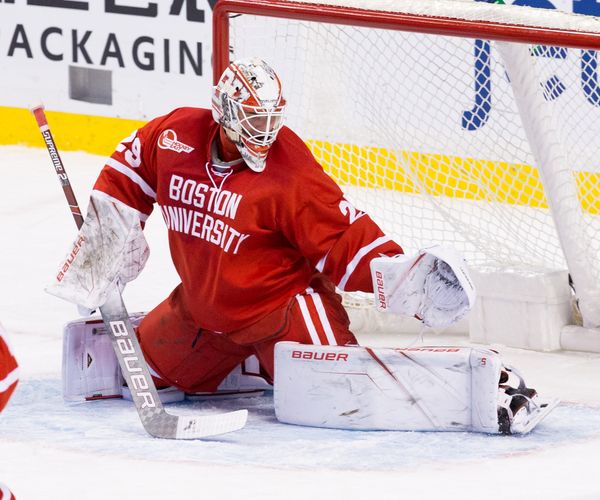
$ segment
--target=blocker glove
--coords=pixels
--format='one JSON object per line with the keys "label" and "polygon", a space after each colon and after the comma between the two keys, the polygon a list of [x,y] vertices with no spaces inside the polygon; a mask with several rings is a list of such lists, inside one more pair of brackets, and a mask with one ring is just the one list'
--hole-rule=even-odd
{"label": "blocker glove", "polygon": [[144,267],[149,255],[149,248],[143,234],[139,213],[135,210],[122,203],[93,191],[90,201],[88,213],[68,256],[62,261],[54,280],[45,290],[51,294],[76,304],[88,310],[93,310],[104,304],[107,299],[109,291],[116,285],[122,290],[126,283],[136,278]]}

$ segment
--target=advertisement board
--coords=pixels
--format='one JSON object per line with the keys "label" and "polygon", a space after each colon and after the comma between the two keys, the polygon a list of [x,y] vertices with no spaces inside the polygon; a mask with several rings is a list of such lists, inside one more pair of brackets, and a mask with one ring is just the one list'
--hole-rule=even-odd
{"label": "advertisement board", "polygon": [[[18,143],[41,146],[27,109],[41,101],[50,113],[50,119],[61,126],[60,146],[65,149],[79,149],[102,154],[109,153],[117,142],[141,124],[178,106],[209,106],[212,81],[211,53],[212,9],[217,0],[0,0],[0,144]],[[593,108],[600,105],[596,67],[596,55],[593,51],[543,52],[539,57],[564,59],[565,65],[578,65],[586,59],[586,70],[577,70],[558,82],[549,74],[547,84],[560,100],[560,93],[577,93],[577,100],[586,100]],[[454,99],[465,114],[476,112],[476,120],[468,120],[468,127],[480,127],[494,120],[493,110],[476,104],[490,102],[485,93],[495,91],[495,84],[482,72],[471,84],[476,94],[458,96]],[[513,4],[570,11],[591,15],[600,15],[600,4],[595,0],[513,0]],[[448,127],[456,132],[456,150],[445,153],[461,154],[461,145],[465,132],[465,122],[447,117]],[[485,65],[489,48],[482,42],[475,64]],[[267,38],[263,38],[265,54],[273,43]],[[251,47],[254,54],[261,55],[261,44]],[[309,139],[319,139],[316,125]],[[462,65],[474,63],[461,60]]]}
{"label": "advertisement board", "polygon": [[[97,146],[107,132],[111,137],[107,142],[116,142],[133,126],[182,105],[199,106],[208,103],[212,81],[211,64],[211,11],[216,0],[164,0],[159,1],[127,0],[0,0],[0,118],[5,132],[0,132],[0,143],[38,143],[26,133],[15,134],[14,129],[29,130],[21,121],[28,119],[22,111],[41,101],[49,111],[63,113],[57,118],[80,134],[82,128],[92,130],[96,138],[95,144],[80,136],[76,141],[66,140],[65,148],[106,152],[108,145]],[[112,118],[135,120],[131,123],[115,124]],[[124,129],[120,138],[111,132],[115,127]]]}

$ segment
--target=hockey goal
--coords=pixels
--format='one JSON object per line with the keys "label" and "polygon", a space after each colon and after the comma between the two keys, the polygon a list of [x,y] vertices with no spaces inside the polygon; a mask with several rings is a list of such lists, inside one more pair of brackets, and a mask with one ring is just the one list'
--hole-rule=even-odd
{"label": "hockey goal", "polygon": [[289,111],[288,125],[307,141],[316,157],[357,207],[365,210],[410,253],[433,243],[448,243],[462,251],[475,271],[501,270],[521,275],[559,271],[572,278],[585,327],[600,327],[600,90],[595,49],[600,49],[600,21],[596,18],[545,10],[469,0],[321,0],[317,2],[277,0],[220,0],[214,11],[214,62],[215,80],[231,59],[259,55],[281,73]]}

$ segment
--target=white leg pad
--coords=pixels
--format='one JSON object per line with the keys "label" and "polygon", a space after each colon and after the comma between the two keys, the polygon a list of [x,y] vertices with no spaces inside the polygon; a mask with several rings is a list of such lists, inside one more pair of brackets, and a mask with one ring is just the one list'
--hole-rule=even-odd
{"label": "white leg pad", "polygon": [[[63,357],[62,364],[63,396],[66,401],[75,402],[98,399],[117,398],[122,397],[123,378],[109,337],[101,318],[84,318],[67,323],[63,330]],[[145,314],[131,314],[132,323],[136,328]]]}
{"label": "white leg pad", "polygon": [[452,431],[469,431],[498,433],[498,384],[502,362],[495,352],[484,349],[441,347],[426,347],[401,349],[354,346],[323,346],[303,345],[291,342],[282,342],[276,345],[274,398],[276,415],[281,422],[318,427],[363,430]]}
{"label": "white leg pad", "polygon": [[[131,401],[130,391],[124,384],[120,369],[112,344],[101,319],[95,317],[72,321],[65,326],[63,332],[63,363],[62,367],[63,389],[63,396],[66,401],[76,402],[123,397]],[[265,391],[273,388],[260,373],[260,365],[256,356],[250,356],[230,373],[219,386],[216,392],[187,394],[173,387],[158,390],[161,403],[170,403],[190,399],[229,398],[261,395]],[[137,327],[144,317],[146,313],[135,313],[130,316],[133,326]]]}

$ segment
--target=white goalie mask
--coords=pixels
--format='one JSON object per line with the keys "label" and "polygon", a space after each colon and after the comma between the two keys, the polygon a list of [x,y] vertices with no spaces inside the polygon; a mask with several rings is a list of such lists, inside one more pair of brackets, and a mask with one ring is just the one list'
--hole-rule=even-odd
{"label": "white goalie mask", "polygon": [[257,57],[232,62],[226,69],[214,89],[212,104],[213,119],[223,126],[230,140],[235,143],[245,162],[254,172],[263,172],[268,152],[284,122],[285,100],[282,96],[280,80],[274,70],[265,62]]}

